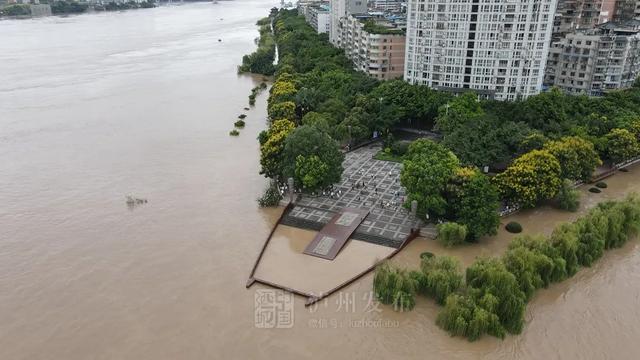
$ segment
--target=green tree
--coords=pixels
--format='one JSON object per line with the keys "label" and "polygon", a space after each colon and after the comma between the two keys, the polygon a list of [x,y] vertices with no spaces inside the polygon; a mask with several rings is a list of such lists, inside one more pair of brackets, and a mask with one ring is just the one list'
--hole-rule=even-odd
{"label": "green tree", "polygon": [[441,145],[430,140],[424,139],[414,141],[410,146],[406,158],[403,162],[403,167],[400,178],[402,185],[407,189],[407,204],[410,204],[415,199],[418,203],[418,209],[421,214],[429,213],[436,215],[445,215],[447,204],[443,194],[446,184],[459,166],[459,162],[456,156],[450,151]]}
{"label": "green tree", "polygon": [[466,283],[480,304],[483,300],[493,302],[492,310],[498,317],[502,326],[507,331],[514,334],[521,332],[524,322],[525,300],[525,294],[520,290],[519,285],[514,275],[508,271],[503,263],[499,260],[495,258],[480,258],[471,265],[466,271]]}
{"label": "green tree", "polygon": [[574,189],[571,181],[565,179],[562,184],[556,197],[556,201],[558,202],[558,207],[561,209],[573,212],[575,212],[578,210],[580,203],[580,192],[576,189]]}
{"label": "green tree", "polygon": [[605,156],[615,163],[621,162],[636,156],[640,153],[640,147],[637,139],[632,133],[625,129],[614,129],[605,136]]}
{"label": "green tree", "polygon": [[295,124],[289,120],[284,119],[274,121],[271,126],[267,131],[263,131],[259,136],[260,144],[260,159],[261,169],[260,173],[267,177],[276,179],[280,177],[283,171],[283,158],[282,153],[284,149],[286,139],[295,128]]}
{"label": "green tree", "polygon": [[465,240],[467,236],[467,227],[464,225],[458,224],[454,222],[445,222],[437,225],[438,234],[437,238],[440,243],[446,247],[450,247],[456,245],[462,244]]}
{"label": "green tree", "polygon": [[294,178],[298,184],[302,184],[304,189],[307,191],[315,191],[323,184],[329,170],[328,165],[321,160],[317,155],[313,155],[306,157],[300,154],[296,159],[295,174]]}
{"label": "green tree", "polygon": [[405,270],[390,266],[388,262],[384,262],[376,268],[373,283],[373,288],[376,298],[382,303],[387,305],[392,304],[396,311],[400,311],[411,310],[415,302],[414,298],[418,287],[417,281]]}
{"label": "green tree", "polygon": [[317,181],[312,188],[326,187],[339,181],[343,170],[342,163],[344,159],[344,155],[339,151],[338,144],[327,134],[312,126],[303,125],[297,128],[287,137],[282,155],[283,161],[283,173],[284,177],[293,177],[299,185],[304,185],[304,176],[312,172],[304,167],[300,168],[305,170],[296,174],[297,162],[300,156],[304,158],[303,165],[324,164],[322,174],[318,179],[315,172],[313,175]]}
{"label": "green tree", "polygon": [[421,263],[421,270],[424,276],[420,289],[424,294],[433,297],[438,304],[444,304],[447,297],[458,290],[462,285],[463,277],[460,268],[460,262],[456,258],[449,256],[439,256],[435,257],[424,258]]}
{"label": "green tree", "polygon": [[495,187],[487,177],[474,168],[458,168],[456,173],[450,180],[446,188],[446,195],[448,206],[448,218],[454,219],[459,223],[465,225],[468,231],[468,239],[473,240],[485,235],[495,235],[500,222],[498,213],[499,205],[499,196]]}
{"label": "green tree", "polygon": [[561,168],[561,177],[572,180],[579,180],[588,181],[591,177],[597,166],[601,165],[602,163],[592,143],[579,137],[571,136],[573,137],[565,137],[557,141],[549,141],[544,145],[544,149],[550,152],[559,161]]}
{"label": "green tree", "polygon": [[441,106],[438,111],[438,117],[436,120],[436,128],[445,134],[449,134],[459,127],[469,123],[481,116],[485,114],[480,103],[477,98],[477,94],[473,92],[467,92],[450,101],[450,102]]}
{"label": "green tree", "polygon": [[560,177],[561,171],[560,165],[557,159],[550,152],[543,150],[534,150],[519,157],[502,173],[495,176],[494,179],[496,185],[501,194],[506,198],[525,207],[534,207],[539,201],[553,198],[557,194],[561,181]]}

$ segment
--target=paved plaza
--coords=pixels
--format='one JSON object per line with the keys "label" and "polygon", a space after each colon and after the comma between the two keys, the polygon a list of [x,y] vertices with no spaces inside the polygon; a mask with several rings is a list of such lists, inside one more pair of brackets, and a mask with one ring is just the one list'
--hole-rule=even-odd
{"label": "paved plaza", "polygon": [[319,230],[327,223],[333,215],[346,207],[367,209],[370,213],[356,230],[352,238],[383,245],[394,247],[399,247],[404,239],[409,235],[411,228],[417,226],[416,222],[407,209],[402,206],[406,196],[404,189],[400,184],[400,176],[401,164],[393,162],[376,160],[372,158],[381,148],[380,144],[373,144],[355,150],[345,155],[343,176],[340,183],[335,185],[333,190],[317,196],[301,195],[298,199],[295,206],[287,216],[283,219],[283,223],[288,225]]}

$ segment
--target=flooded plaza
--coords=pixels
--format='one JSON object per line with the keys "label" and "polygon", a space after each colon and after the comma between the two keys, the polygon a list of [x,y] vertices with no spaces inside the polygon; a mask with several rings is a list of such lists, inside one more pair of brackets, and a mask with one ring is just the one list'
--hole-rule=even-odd
{"label": "flooded plaza", "polygon": [[[283,209],[259,209],[256,202],[267,181],[259,174],[258,133],[266,127],[266,92],[258,97],[255,108],[244,112],[250,90],[262,81],[262,77],[238,76],[235,70],[243,55],[255,49],[256,23],[277,1],[236,0],[124,12],[0,22],[0,60],[3,65],[0,82],[0,359],[308,359],[322,357],[337,359],[635,359],[640,352],[640,252],[638,239],[606,254],[599,262],[568,280],[537,292],[528,306],[523,334],[502,340],[487,337],[473,343],[451,337],[434,324],[439,308],[429,299],[418,298],[414,311],[400,314],[371,300],[371,274],[311,307],[304,307],[305,298],[293,297],[290,327],[264,329],[256,323],[256,294],[269,288],[258,284],[245,290],[246,280],[263,243]],[[501,253],[513,236],[501,230],[498,235],[461,248],[445,249],[432,240],[417,238],[394,258],[393,262],[414,267],[422,251],[459,256],[466,265],[479,255]],[[640,166],[606,180],[609,186],[600,195],[583,191],[581,212],[604,199],[617,199],[632,191],[640,192]],[[581,215],[543,207],[503,219],[520,221],[526,233],[547,233],[558,223]],[[314,234],[307,229],[284,228],[276,234],[279,246],[272,251],[298,253]],[[369,259],[354,259],[343,249],[345,265],[384,256],[390,247],[362,242]],[[266,265],[296,284],[307,285],[286,261],[274,261]],[[239,113],[247,113],[246,126],[237,138],[227,135]],[[149,201],[129,209],[127,195]],[[314,279],[322,284],[332,273]]]}

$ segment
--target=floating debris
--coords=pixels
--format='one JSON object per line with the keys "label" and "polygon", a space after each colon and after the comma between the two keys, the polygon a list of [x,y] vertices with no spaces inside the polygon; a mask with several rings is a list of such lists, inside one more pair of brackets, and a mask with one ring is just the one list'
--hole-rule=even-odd
{"label": "floating debris", "polygon": [[148,202],[147,199],[141,198],[136,198],[132,196],[126,196],[126,202],[127,206],[131,209],[136,206],[138,205],[145,204]]}

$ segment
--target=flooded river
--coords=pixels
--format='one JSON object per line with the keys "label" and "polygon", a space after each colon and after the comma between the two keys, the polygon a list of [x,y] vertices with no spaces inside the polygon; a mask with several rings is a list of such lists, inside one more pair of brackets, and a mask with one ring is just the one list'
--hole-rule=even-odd
{"label": "flooded river", "polygon": [[[293,328],[264,329],[255,327],[255,294],[262,286],[244,287],[254,260],[280,210],[258,210],[255,200],[266,182],[258,173],[257,134],[265,125],[264,93],[247,115],[247,126],[236,139],[227,135],[238,115],[244,112],[248,93],[261,79],[235,75],[240,57],[254,48],[255,23],[276,1],[239,0],[113,13],[0,22],[0,284],[0,359],[184,359],[325,358],[506,359],[632,359],[640,354],[640,253],[637,240],[609,253],[592,268],[581,271],[576,277],[538,293],[529,306],[524,334],[500,340],[488,337],[474,343],[450,337],[433,324],[438,308],[429,300],[421,299],[412,313],[401,314],[370,302],[371,275],[314,307],[304,308],[304,299],[295,297],[292,313]],[[570,215],[543,208],[538,214],[520,213],[525,230],[544,230]],[[640,190],[638,169],[609,180],[610,187],[600,196],[616,197],[632,189]],[[468,263],[477,254],[501,251],[508,240],[504,234],[476,245],[454,251]],[[395,259],[411,266],[423,250],[442,251],[420,238]],[[149,200],[131,209],[124,203],[127,194]]]}

